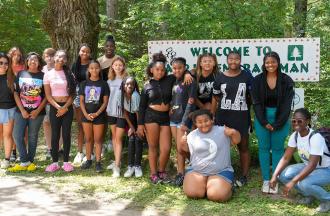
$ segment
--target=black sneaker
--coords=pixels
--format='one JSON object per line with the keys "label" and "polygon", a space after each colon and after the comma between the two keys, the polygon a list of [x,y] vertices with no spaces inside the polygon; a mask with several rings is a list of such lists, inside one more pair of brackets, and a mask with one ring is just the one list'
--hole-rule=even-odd
{"label": "black sneaker", "polygon": [[101,162],[96,162],[96,172],[99,173],[103,172],[103,168],[102,167]]}
{"label": "black sneaker", "polygon": [[92,164],[92,160],[86,160],[86,161],[82,163],[81,168],[82,169],[87,169],[91,168]]}
{"label": "black sneaker", "polygon": [[175,177],[174,181],[172,182],[175,186],[180,187],[183,185],[184,177],[184,175],[180,173],[178,173]]}
{"label": "black sneaker", "polygon": [[247,184],[248,182],[247,177],[246,176],[242,176],[240,179],[236,179],[236,180],[234,184],[235,187],[241,187]]}

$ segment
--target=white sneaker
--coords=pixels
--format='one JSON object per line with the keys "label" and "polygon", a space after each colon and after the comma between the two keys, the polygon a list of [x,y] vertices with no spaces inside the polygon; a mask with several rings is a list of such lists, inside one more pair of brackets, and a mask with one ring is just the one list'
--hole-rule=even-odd
{"label": "white sneaker", "polygon": [[124,174],[124,177],[128,178],[126,177],[132,177],[133,173],[134,175],[135,168],[131,166],[128,166],[127,170]]}
{"label": "white sneaker", "polygon": [[4,160],[2,161],[1,162],[1,169],[6,169],[10,166],[10,162],[8,160]]}
{"label": "white sneaker", "polygon": [[135,177],[137,177],[138,178],[143,176],[143,174],[141,166],[135,166]]}
{"label": "white sneaker", "polygon": [[73,164],[76,165],[80,166],[82,162],[84,157],[84,153],[82,153],[78,152],[74,159]]}
{"label": "white sneaker", "polygon": [[120,177],[120,168],[116,166],[114,166],[113,169],[113,173],[112,177],[116,178]]}
{"label": "white sneaker", "polygon": [[263,181],[262,192],[265,193],[270,193],[269,181]]}
{"label": "white sneaker", "polygon": [[270,188],[269,189],[269,193],[272,194],[278,194],[278,185],[277,183],[274,189]]}
{"label": "white sneaker", "polygon": [[107,167],[106,169],[111,170],[113,169],[115,165],[115,161],[110,161],[110,163]]}
{"label": "white sneaker", "polygon": [[[91,155],[91,160],[94,161],[95,161],[96,158],[94,154]],[[87,161],[87,156],[84,156],[83,161],[83,162]]]}

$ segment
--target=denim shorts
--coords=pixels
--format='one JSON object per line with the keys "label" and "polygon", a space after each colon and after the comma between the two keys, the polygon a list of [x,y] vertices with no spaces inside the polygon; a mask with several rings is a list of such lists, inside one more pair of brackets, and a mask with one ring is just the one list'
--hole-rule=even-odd
{"label": "denim shorts", "polygon": [[[229,183],[232,184],[234,180],[234,172],[230,170],[224,169],[226,170],[223,170],[216,174],[216,176],[218,176],[222,178]],[[195,172],[192,167],[188,167],[187,169],[186,167],[185,174],[187,174],[194,171]],[[212,175],[207,175],[202,173],[196,172],[204,176],[210,176]]]}
{"label": "denim shorts", "polygon": [[170,121],[170,126],[173,127],[180,128],[181,127],[181,123],[177,123]]}
{"label": "denim shorts", "polygon": [[0,124],[5,124],[9,122],[9,121],[14,119],[14,115],[16,110],[16,107],[12,107],[14,108],[6,109],[0,109]]}

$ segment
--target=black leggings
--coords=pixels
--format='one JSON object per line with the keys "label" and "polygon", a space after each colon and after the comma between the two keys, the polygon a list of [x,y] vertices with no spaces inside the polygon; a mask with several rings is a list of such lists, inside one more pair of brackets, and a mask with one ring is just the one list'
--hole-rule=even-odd
{"label": "black leggings", "polygon": [[[142,142],[142,141],[139,137],[134,134],[133,133],[130,137],[129,135],[128,149],[128,165],[131,166],[141,166],[142,154],[143,147]],[[136,114],[134,113],[129,113],[129,118],[136,129],[137,127],[137,121]]]}
{"label": "black leggings", "polygon": [[128,147],[128,165],[131,166],[141,166],[142,155],[142,151],[143,147],[142,143],[139,137],[135,135],[131,135],[129,138]]}
{"label": "black leggings", "polygon": [[[73,119],[73,110],[72,106],[69,107],[67,112],[62,116],[60,117],[56,117],[57,109],[52,106],[51,105],[49,115],[52,133],[51,138],[51,153],[53,162],[58,162],[59,141],[61,133],[60,132],[60,131],[62,127],[63,149],[63,162],[67,162],[69,161],[69,157],[71,144],[71,127]],[[65,105],[63,104],[65,103],[57,103],[61,106]]]}

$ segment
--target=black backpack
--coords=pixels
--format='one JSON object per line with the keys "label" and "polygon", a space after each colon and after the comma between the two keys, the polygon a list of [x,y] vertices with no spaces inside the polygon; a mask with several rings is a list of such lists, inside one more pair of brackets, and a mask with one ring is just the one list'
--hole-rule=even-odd
{"label": "black backpack", "polygon": [[[323,127],[313,131],[309,136],[308,141],[309,139],[309,143],[310,145],[310,140],[313,135],[319,133],[325,140],[325,142],[329,152],[330,152],[330,128],[326,127]],[[295,132],[295,137],[294,137],[296,144],[297,142],[298,136],[298,132]],[[324,152],[324,155],[328,156],[329,158],[330,156],[330,154]],[[322,159],[322,157],[321,156],[319,163],[319,165],[321,165]]]}

